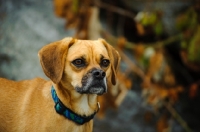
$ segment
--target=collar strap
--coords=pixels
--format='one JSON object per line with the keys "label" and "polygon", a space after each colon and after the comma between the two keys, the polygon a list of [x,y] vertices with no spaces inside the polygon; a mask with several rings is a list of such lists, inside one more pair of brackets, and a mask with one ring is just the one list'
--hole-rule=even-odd
{"label": "collar strap", "polygon": [[55,103],[55,109],[58,114],[62,115],[72,121],[80,125],[82,125],[87,122],[88,122],[92,119],[94,118],[95,114],[99,111],[100,107],[99,101],[97,104],[98,106],[98,110],[93,113],[92,115],[88,116],[82,116],[77,114],[68,108],[62,103],[58,97],[54,88],[52,84],[51,92],[52,96],[52,97]]}

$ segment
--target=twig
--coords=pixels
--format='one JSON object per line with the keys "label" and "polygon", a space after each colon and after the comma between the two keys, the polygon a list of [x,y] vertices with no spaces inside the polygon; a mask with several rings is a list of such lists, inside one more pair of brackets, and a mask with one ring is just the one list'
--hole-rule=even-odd
{"label": "twig", "polygon": [[123,9],[109,4],[102,2],[99,0],[94,0],[94,5],[100,7],[100,8],[104,8],[105,9],[116,13],[121,15],[129,17],[133,19],[135,19],[133,18],[137,15],[133,13]]}
{"label": "twig", "polygon": [[140,68],[132,62],[129,58],[130,57],[128,57],[118,48],[116,48],[121,56],[122,57],[122,61],[123,59],[128,66],[129,66],[130,70],[137,74],[140,78],[141,76],[141,80],[142,78],[143,80],[145,75],[142,69],[141,71],[141,68]]}
{"label": "twig", "polygon": [[[158,47],[162,47],[166,45],[171,44],[173,42],[181,40],[183,38],[182,34],[178,34],[178,35],[173,36],[166,39],[166,40],[154,42],[155,43],[144,43],[144,46],[147,47],[152,47],[156,48]],[[117,42],[117,38],[104,30],[101,30],[101,33],[104,38],[113,42]],[[132,42],[128,42],[128,40],[125,44],[125,48],[128,49],[134,49],[137,44]]]}
{"label": "twig", "polygon": [[172,115],[180,124],[185,130],[187,132],[192,132],[192,131],[188,126],[187,124],[178,113],[171,105],[170,103],[164,103],[165,106]]}

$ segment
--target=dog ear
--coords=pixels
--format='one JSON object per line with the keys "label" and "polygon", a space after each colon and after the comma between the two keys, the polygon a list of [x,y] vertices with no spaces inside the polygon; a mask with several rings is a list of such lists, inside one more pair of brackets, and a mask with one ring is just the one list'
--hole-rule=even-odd
{"label": "dog ear", "polygon": [[42,66],[43,70],[47,77],[49,77],[55,84],[59,83],[62,77],[65,64],[65,58],[67,54],[68,49],[75,41],[75,39],[68,37],[56,42],[51,43],[45,46],[40,50],[38,54],[40,59],[40,62]]}
{"label": "dog ear", "polygon": [[121,58],[118,52],[109,44],[103,39],[99,39],[105,46],[108,52],[110,58],[111,64],[111,68],[112,72],[111,79],[112,84],[115,85],[116,83],[116,75],[117,77],[116,73],[119,68]]}

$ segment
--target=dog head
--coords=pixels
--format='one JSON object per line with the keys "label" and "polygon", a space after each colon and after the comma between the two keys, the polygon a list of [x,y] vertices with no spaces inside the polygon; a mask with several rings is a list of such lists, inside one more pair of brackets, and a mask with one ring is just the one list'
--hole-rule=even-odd
{"label": "dog head", "polygon": [[116,83],[116,70],[118,69],[120,61],[120,57],[117,51],[103,39],[93,40],[78,40],[71,38],[63,38],[65,39],[50,44],[43,47],[39,52],[40,61],[44,72],[55,84],[62,83],[66,88],[72,86],[73,89],[82,94],[96,94],[101,95],[107,91],[107,82],[112,83],[114,86]]}

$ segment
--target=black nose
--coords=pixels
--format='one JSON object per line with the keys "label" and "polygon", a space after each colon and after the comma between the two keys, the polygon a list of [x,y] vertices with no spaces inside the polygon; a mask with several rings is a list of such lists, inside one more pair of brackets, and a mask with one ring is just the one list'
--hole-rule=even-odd
{"label": "black nose", "polygon": [[95,78],[99,79],[103,79],[106,75],[107,74],[103,71],[99,69],[95,69],[95,71],[94,69],[92,73]]}

